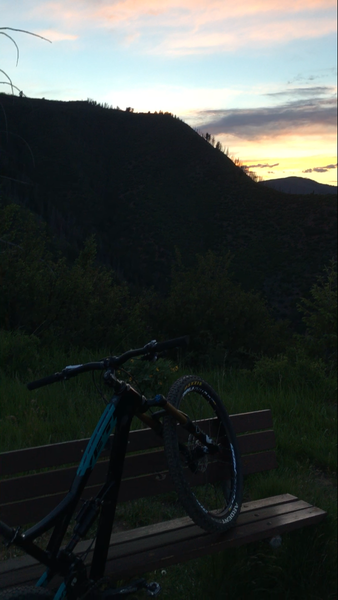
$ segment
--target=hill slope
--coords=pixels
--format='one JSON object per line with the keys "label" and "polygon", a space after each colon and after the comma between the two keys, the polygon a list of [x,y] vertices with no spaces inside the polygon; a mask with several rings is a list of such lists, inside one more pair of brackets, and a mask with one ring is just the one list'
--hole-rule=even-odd
{"label": "hill slope", "polygon": [[337,186],[333,186],[319,183],[309,178],[305,178],[292,176],[290,177],[273,179],[260,182],[261,185],[286,193],[297,194],[318,194],[322,195],[329,194],[337,194]]}
{"label": "hill slope", "polygon": [[176,247],[180,250],[186,262],[193,261],[196,253],[203,253],[210,249],[234,252],[233,269],[235,278],[247,288],[263,291],[278,316],[292,316],[296,300],[301,292],[307,292],[316,277],[336,252],[336,204],[331,196],[288,196],[255,183],[238,168],[221,152],[215,149],[187,125],[168,114],[136,114],[95,106],[87,102],[57,102],[1,95],[0,100],[7,120],[3,127],[7,132],[1,139],[2,160],[1,164],[2,192],[4,198],[24,204],[43,217],[70,255],[75,255],[87,235],[96,232],[100,259],[133,284],[153,285],[160,290],[166,290],[170,277],[170,270]]}

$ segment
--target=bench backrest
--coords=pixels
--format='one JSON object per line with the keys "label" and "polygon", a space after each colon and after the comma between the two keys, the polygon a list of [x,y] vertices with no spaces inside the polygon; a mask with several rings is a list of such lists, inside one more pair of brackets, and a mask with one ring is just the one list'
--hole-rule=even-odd
{"label": "bench backrest", "polygon": [[[23,525],[36,522],[41,519],[61,501],[68,491],[87,443],[89,439],[85,439],[8,452],[0,454],[0,519],[12,526]],[[130,432],[128,448],[119,496],[119,502],[165,493],[174,490],[167,468],[163,448],[160,440],[150,428]],[[230,417],[237,436],[242,458],[244,476],[277,467],[275,452],[275,437],[272,428],[272,417],[270,409],[234,415]],[[83,495],[88,498],[95,495],[105,480],[109,457],[109,451],[105,451],[94,469]]]}

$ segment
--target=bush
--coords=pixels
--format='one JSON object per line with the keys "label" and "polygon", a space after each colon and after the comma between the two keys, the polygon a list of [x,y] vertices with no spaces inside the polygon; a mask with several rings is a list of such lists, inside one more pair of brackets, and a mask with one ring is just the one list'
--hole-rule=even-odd
{"label": "bush", "polygon": [[161,359],[155,362],[144,361],[137,358],[129,361],[125,369],[121,369],[117,372],[117,376],[128,381],[128,376],[131,386],[137,384],[138,389],[145,395],[154,395],[160,393],[166,394],[170,385],[177,377],[178,366],[168,359]]}
{"label": "bush", "polygon": [[258,382],[274,386],[278,385],[283,388],[294,388],[299,386],[304,387],[321,389],[321,395],[328,399],[332,399],[334,395],[336,387],[335,378],[327,375],[326,367],[324,361],[320,359],[314,359],[308,356],[303,349],[296,347],[294,348],[290,347],[285,354],[280,354],[275,357],[263,357],[257,361],[253,369],[253,376]]}
{"label": "bush", "polygon": [[306,335],[302,340],[310,356],[320,358],[332,366],[336,365],[337,359],[337,265],[336,261],[332,260],[329,266],[325,268],[325,275],[318,278],[317,283],[311,288],[310,293],[311,298],[302,298],[298,308],[303,314],[303,321],[306,326]]}
{"label": "bush", "polygon": [[116,351],[117,346],[137,343],[145,329],[144,320],[144,309],[138,301],[132,297],[126,284],[118,282],[113,271],[100,267],[96,261],[96,244],[94,238],[90,237],[85,244],[77,259],[70,265],[64,257],[57,256],[49,248],[51,244],[44,227],[31,212],[16,205],[9,205],[0,210],[0,233],[3,250],[0,255],[0,267],[2,278],[2,292],[0,300],[1,328],[10,331],[20,331],[28,335],[36,335],[46,346],[56,342],[60,346],[86,346],[91,348],[107,346]]}
{"label": "bush", "polygon": [[26,373],[27,369],[31,369],[37,367],[39,359],[39,354],[40,340],[35,336],[27,335],[19,331],[12,332],[0,330],[0,364],[5,373],[11,376],[14,376]]}
{"label": "bush", "polygon": [[167,299],[163,316],[162,326],[167,336],[175,336],[187,334],[191,335],[191,356],[193,360],[215,364],[221,364],[226,360],[228,364],[246,354],[257,353],[276,354],[284,350],[286,342],[289,337],[285,323],[274,322],[263,299],[257,293],[244,291],[230,279],[229,270],[231,259],[229,255],[219,256],[210,251],[204,256],[197,256],[195,267],[187,268],[183,265],[179,254],[173,270],[170,293]]}

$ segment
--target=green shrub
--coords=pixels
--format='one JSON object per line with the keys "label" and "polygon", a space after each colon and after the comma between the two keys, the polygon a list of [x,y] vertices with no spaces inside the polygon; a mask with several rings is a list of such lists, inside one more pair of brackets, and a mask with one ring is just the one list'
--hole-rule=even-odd
{"label": "green shrub", "polygon": [[13,332],[0,330],[0,361],[1,369],[7,374],[14,377],[19,374],[20,375],[26,373],[28,369],[36,368],[38,363],[39,358],[40,340],[35,336],[25,334],[19,331]]}
{"label": "green shrub", "polygon": [[315,359],[308,356],[303,349],[290,347],[285,354],[280,354],[275,357],[268,357],[264,356],[256,361],[253,371],[253,378],[261,383],[272,385],[278,385],[282,387],[294,388],[298,386],[312,388],[317,388],[322,390],[322,394],[332,398],[336,387],[335,379],[327,374],[326,367],[324,361],[320,359]]}
{"label": "green shrub", "polygon": [[137,386],[143,394],[148,395],[162,393],[166,395],[169,387],[177,377],[178,366],[171,361],[166,359],[161,359],[155,362],[144,361],[141,359],[135,358],[137,359],[131,359],[127,364],[125,369],[121,369],[117,372],[117,376],[130,381],[131,385],[137,384]]}
{"label": "green shrub", "polygon": [[162,325],[167,337],[187,334],[191,336],[191,344],[190,351],[193,359],[203,363],[222,364],[226,360],[229,365],[241,355],[255,353],[276,354],[284,350],[286,342],[289,336],[286,324],[274,322],[263,299],[257,293],[244,291],[240,286],[232,281],[229,275],[230,255],[219,256],[210,251],[205,256],[198,256],[195,266],[188,268],[184,266],[179,255],[173,269],[170,293],[166,302]]}
{"label": "green shrub", "polygon": [[0,210],[0,234],[3,244],[0,256],[0,267],[2,279],[2,293],[0,299],[1,326],[4,330],[13,331],[19,330],[28,335],[34,334],[47,346],[56,343],[67,348],[73,345],[78,346],[99,347],[108,346],[115,352],[117,347],[135,344],[143,337],[144,325],[144,308],[137,298],[133,298],[126,284],[117,281],[114,272],[98,265],[96,261],[96,244],[94,238],[90,237],[85,244],[77,259],[70,265],[64,257],[55,254],[49,248],[51,244],[44,227],[31,212],[16,205],[9,205]]}
{"label": "green shrub", "polygon": [[306,326],[306,335],[303,341],[308,351],[311,356],[321,358],[331,365],[336,365],[337,357],[337,265],[336,261],[332,260],[329,266],[325,268],[325,275],[318,278],[317,283],[313,285],[310,291],[311,298],[302,298],[298,306],[301,313],[303,313],[303,320]]}

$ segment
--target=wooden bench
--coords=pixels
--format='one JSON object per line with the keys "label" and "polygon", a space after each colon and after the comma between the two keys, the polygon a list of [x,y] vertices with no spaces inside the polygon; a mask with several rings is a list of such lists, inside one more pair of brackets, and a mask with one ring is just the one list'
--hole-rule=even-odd
{"label": "wooden bench", "polygon": [[[105,573],[117,580],[131,577],[216,552],[266,538],[270,538],[298,528],[320,522],[327,513],[287,493],[281,495],[244,503],[236,525],[224,534],[210,534],[203,531],[187,517],[179,518],[130,530],[113,533]],[[62,499],[68,490],[78,463],[88,440],[80,440],[2,453],[0,459],[0,519],[12,526],[22,525],[38,521]],[[167,470],[163,449],[159,445],[158,439],[150,429],[131,431],[119,498],[119,503],[169,492],[173,489]],[[254,412],[232,415],[231,419],[238,437],[242,458],[244,476],[276,468],[275,437],[272,427],[271,410],[261,410]],[[0,589],[16,585],[34,583],[45,569],[28,555],[0,561]],[[93,472],[85,493],[86,498],[94,495],[104,479],[108,461],[107,450]],[[76,547],[79,552],[88,547],[88,541],[83,541]]]}

